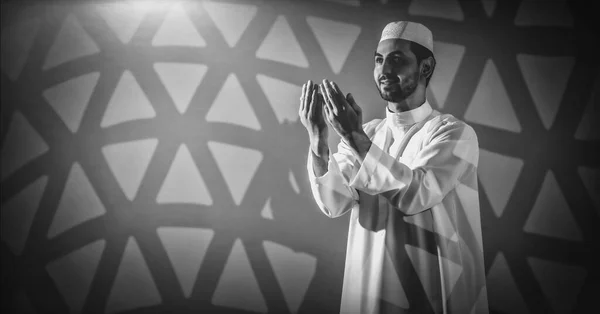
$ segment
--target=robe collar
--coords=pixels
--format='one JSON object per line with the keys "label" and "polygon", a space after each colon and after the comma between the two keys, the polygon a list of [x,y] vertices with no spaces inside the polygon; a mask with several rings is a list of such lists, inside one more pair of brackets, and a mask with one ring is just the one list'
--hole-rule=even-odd
{"label": "robe collar", "polygon": [[397,113],[391,112],[386,105],[386,122],[389,127],[393,129],[398,128],[405,128],[414,124],[422,121],[428,117],[432,112],[432,108],[426,99],[423,104],[416,108],[411,110]]}

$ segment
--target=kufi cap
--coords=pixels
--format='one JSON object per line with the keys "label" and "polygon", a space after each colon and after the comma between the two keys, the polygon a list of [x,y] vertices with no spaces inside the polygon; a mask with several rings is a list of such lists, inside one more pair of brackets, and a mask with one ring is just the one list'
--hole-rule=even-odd
{"label": "kufi cap", "polygon": [[380,42],[387,39],[401,39],[417,43],[428,49],[433,53],[433,39],[432,32],[425,26],[419,23],[407,21],[398,21],[396,22],[392,22],[386,25],[382,32]]}

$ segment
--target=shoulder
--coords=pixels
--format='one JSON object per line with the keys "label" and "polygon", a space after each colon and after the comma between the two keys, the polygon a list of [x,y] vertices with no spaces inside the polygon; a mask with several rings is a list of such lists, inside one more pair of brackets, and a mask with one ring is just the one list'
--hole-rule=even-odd
{"label": "shoulder", "polygon": [[477,136],[475,130],[470,125],[450,114],[446,113],[440,113],[436,111],[433,118],[432,118],[422,127],[427,130],[427,133],[431,134],[431,139],[438,137],[447,135],[453,137],[457,136],[462,139],[470,139],[477,140]]}

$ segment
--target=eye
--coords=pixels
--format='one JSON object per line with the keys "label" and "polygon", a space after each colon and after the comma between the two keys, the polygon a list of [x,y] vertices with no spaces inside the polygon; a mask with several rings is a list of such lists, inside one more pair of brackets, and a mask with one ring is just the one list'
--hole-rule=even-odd
{"label": "eye", "polygon": [[380,57],[376,57],[375,59],[375,63],[379,64],[382,63],[383,58]]}

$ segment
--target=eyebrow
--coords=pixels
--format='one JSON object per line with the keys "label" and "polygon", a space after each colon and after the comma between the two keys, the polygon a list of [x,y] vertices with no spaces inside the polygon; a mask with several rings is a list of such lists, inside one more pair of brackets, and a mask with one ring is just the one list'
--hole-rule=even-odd
{"label": "eyebrow", "polygon": [[[400,55],[405,56],[405,54],[401,51],[398,50],[394,51],[388,54],[389,55]],[[376,52],[374,54],[375,57],[379,56],[383,56],[380,53]]]}

